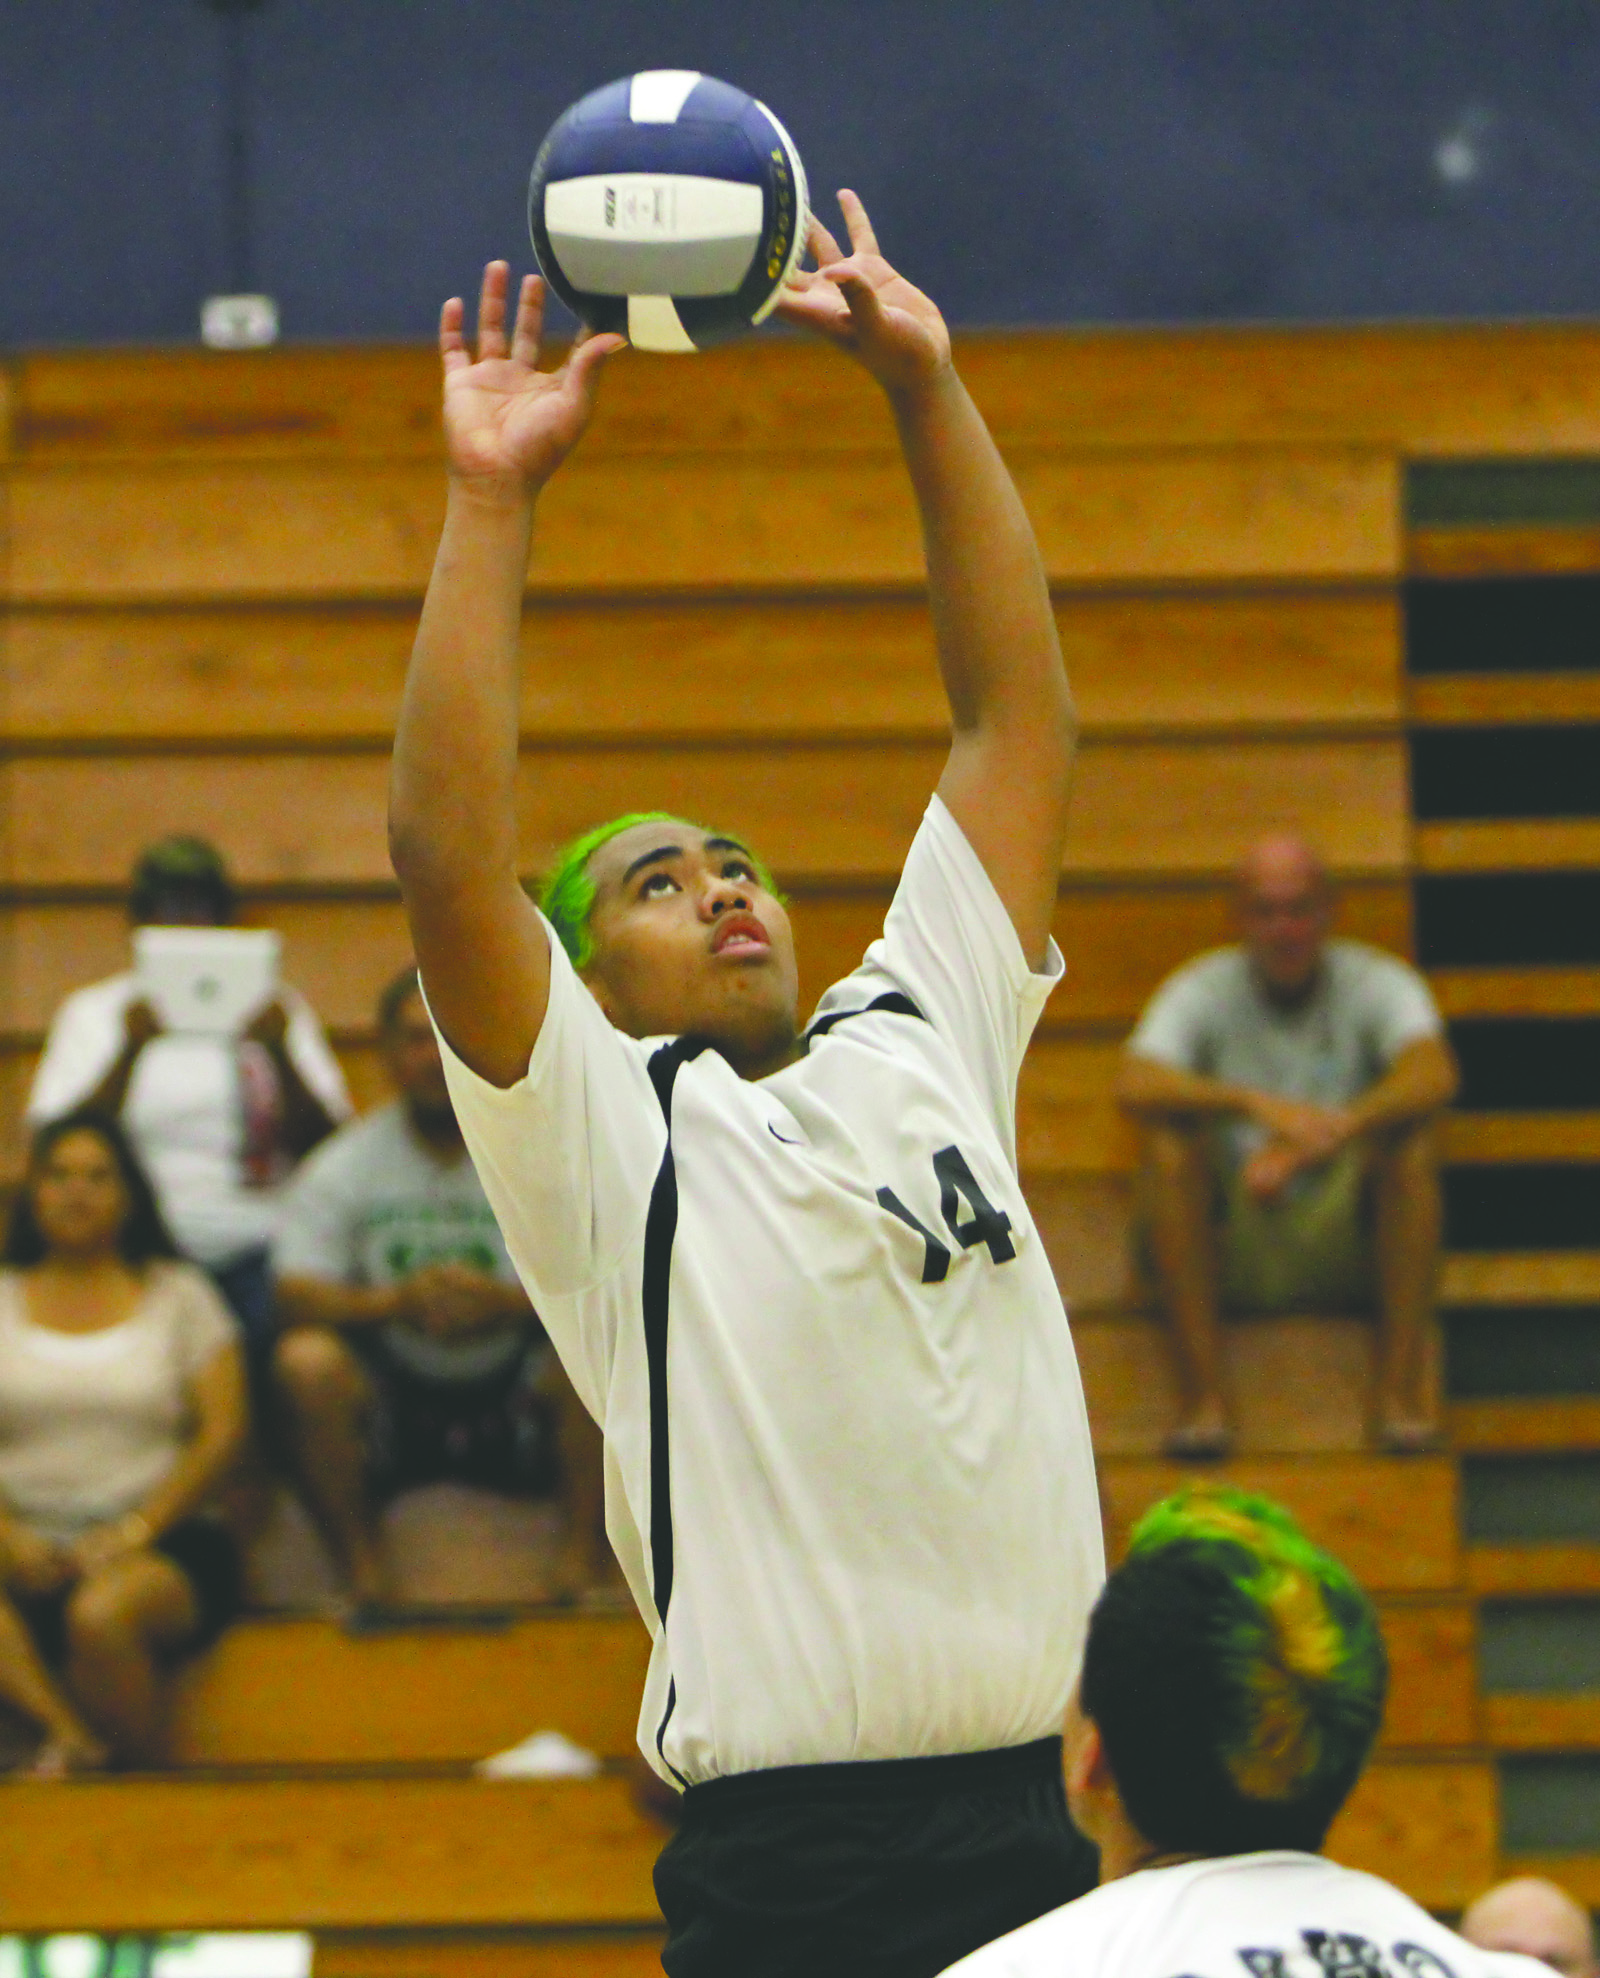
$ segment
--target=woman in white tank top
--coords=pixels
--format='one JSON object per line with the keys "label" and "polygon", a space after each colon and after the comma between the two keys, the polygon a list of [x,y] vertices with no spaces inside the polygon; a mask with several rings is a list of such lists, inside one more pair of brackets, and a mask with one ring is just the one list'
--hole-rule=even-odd
{"label": "woman in white tank top", "polygon": [[232,1535],[204,1507],[239,1452],[247,1424],[242,1362],[235,1326],[205,1274],[178,1259],[147,1182],[116,1122],[83,1110],[52,1122],[38,1134],[0,1258],[0,1695],[39,1726],[43,1739],[32,1769],[48,1777],[118,1761],[145,1765],[156,1759],[164,1669],[176,1653],[214,1637],[238,1606],[240,1569]]}

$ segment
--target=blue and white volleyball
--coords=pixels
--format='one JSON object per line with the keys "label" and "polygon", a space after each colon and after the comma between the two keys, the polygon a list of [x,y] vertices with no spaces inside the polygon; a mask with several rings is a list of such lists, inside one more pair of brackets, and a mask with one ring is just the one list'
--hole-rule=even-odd
{"label": "blue and white volleyball", "polygon": [[529,190],[529,227],[539,267],[553,290],[591,329],[622,332],[640,349],[685,353],[749,329],[770,315],[803,251],[808,204],[803,162],[785,129],[762,103],[732,86],[693,70],[656,70],[637,73],[592,92],[568,109],[549,132],[534,163]]}

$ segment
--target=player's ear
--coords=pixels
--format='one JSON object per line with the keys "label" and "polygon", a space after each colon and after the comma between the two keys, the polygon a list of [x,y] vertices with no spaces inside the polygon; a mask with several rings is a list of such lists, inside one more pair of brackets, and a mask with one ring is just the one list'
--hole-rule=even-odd
{"label": "player's ear", "polygon": [[1075,1719],[1067,1740],[1065,1754],[1066,1781],[1069,1797],[1080,1798],[1110,1783],[1111,1776],[1099,1730],[1093,1720],[1075,1712]]}

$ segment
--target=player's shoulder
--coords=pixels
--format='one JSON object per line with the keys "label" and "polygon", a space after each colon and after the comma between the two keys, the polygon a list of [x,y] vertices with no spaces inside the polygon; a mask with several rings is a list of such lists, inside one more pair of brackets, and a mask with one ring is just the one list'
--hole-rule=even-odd
{"label": "player's shoulder", "polygon": [[1102,1886],[1006,1934],[951,1966],[943,1978],[1070,1978],[1093,1978],[1093,1967],[1087,1961],[1130,1913],[1138,1913],[1138,1894],[1131,1893],[1134,1877]]}

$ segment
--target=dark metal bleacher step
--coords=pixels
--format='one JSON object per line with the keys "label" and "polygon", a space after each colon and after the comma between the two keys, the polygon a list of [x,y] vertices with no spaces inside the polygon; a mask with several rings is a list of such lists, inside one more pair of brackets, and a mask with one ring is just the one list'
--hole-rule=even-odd
{"label": "dark metal bleacher step", "polygon": [[1600,575],[1581,574],[1441,581],[1419,580],[1406,584],[1403,596],[1407,665],[1412,675],[1600,670]]}
{"label": "dark metal bleacher step", "polygon": [[1419,822],[1444,820],[1561,818],[1600,815],[1600,724],[1543,724],[1418,730],[1410,738],[1413,814]]}
{"label": "dark metal bleacher step", "polygon": [[1600,1755],[1572,1754],[1508,1758],[1500,1760],[1501,1849],[1510,1854],[1582,1854],[1600,1851]]}
{"label": "dark metal bleacher step", "polygon": [[1542,1162],[1452,1168],[1444,1176],[1446,1248],[1459,1252],[1590,1250],[1600,1242],[1600,1166]]}
{"label": "dark metal bleacher step", "polygon": [[1509,874],[1432,876],[1419,878],[1414,889],[1419,960],[1427,968],[1559,965],[1578,966],[1600,963],[1600,872],[1564,871]]}
{"label": "dark metal bleacher step", "polygon": [[1485,458],[1418,461],[1407,466],[1405,491],[1406,521],[1412,529],[1477,524],[1579,524],[1600,521],[1600,460],[1578,457]]}
{"label": "dark metal bleacher step", "polygon": [[1600,1017],[1476,1018],[1452,1021],[1449,1032],[1463,1075],[1458,1107],[1467,1111],[1525,1110],[1530,1111],[1584,1110],[1600,1107],[1600,1021]]}
{"label": "dark metal bleacher step", "polygon": [[1461,1467],[1463,1531],[1468,1544],[1503,1545],[1568,1543],[1600,1543],[1600,1452],[1596,1453],[1546,1456],[1466,1458]]}
{"label": "dark metal bleacher step", "polygon": [[1446,1391],[1452,1400],[1554,1397],[1600,1393],[1600,1305],[1457,1308],[1445,1317]]}
{"label": "dark metal bleacher step", "polygon": [[1600,1694],[1600,1600],[1569,1600],[1487,1601],[1479,1612],[1479,1687],[1485,1694]]}

